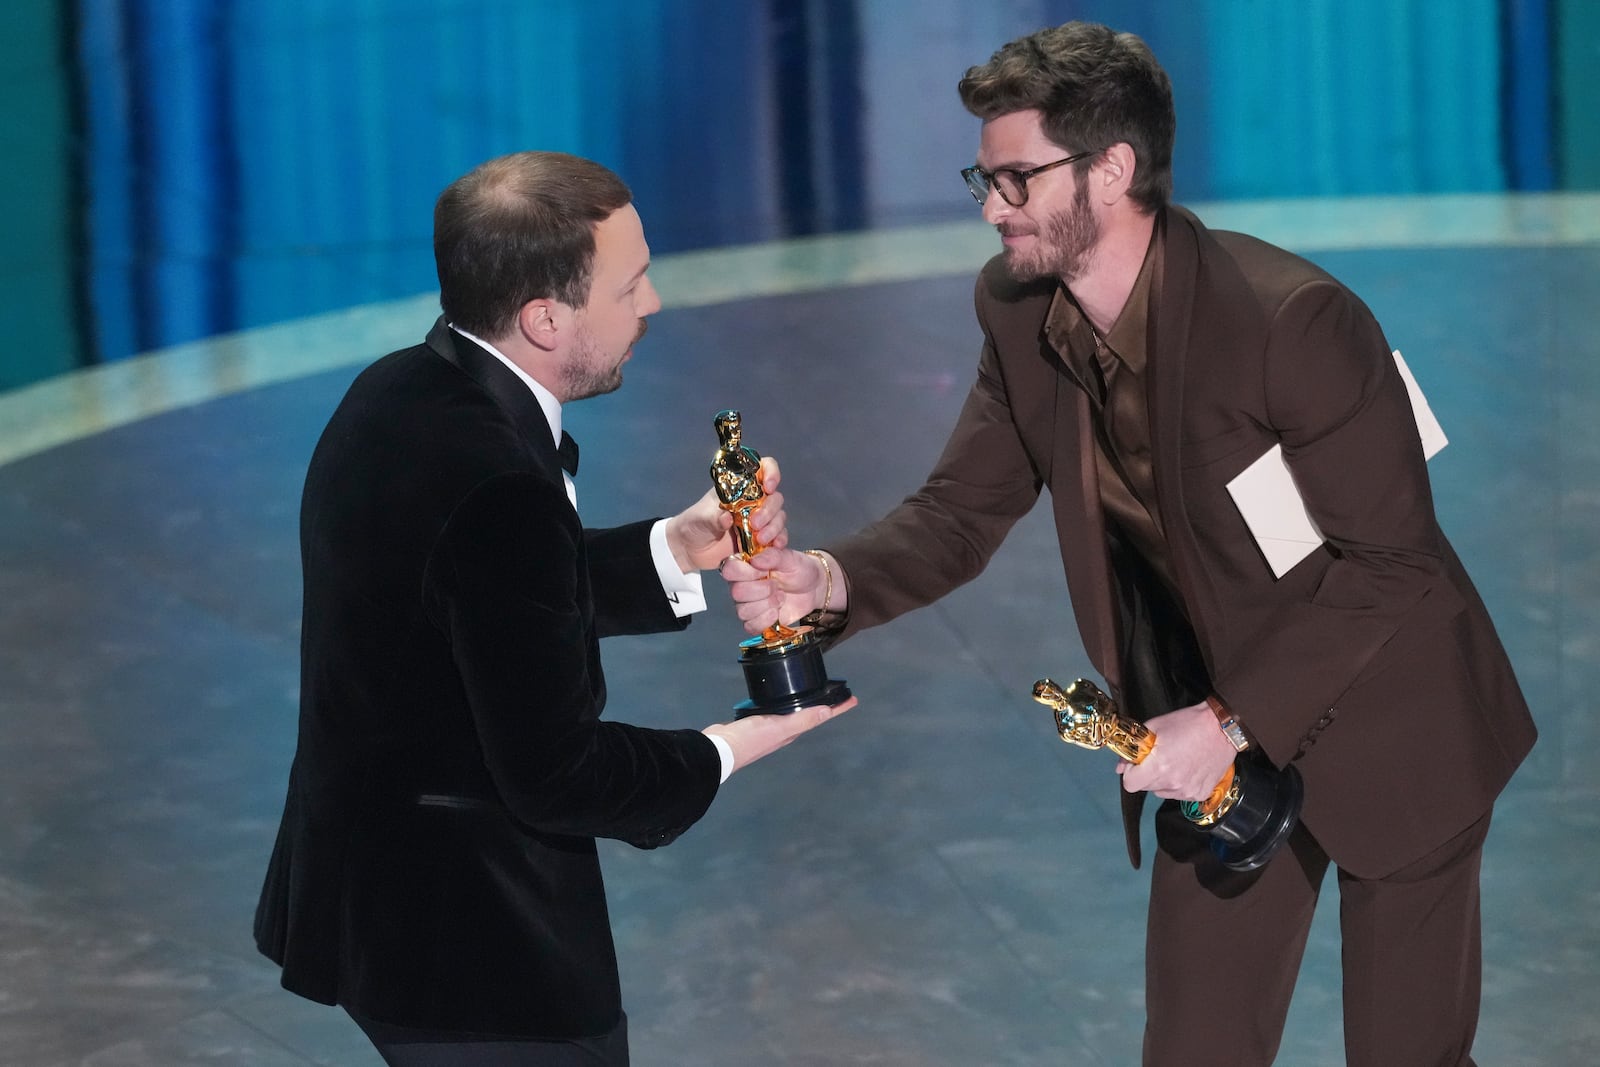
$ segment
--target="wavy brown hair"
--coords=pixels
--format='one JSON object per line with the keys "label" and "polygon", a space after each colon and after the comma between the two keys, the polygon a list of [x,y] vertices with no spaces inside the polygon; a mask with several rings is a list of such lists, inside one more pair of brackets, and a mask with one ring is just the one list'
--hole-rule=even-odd
{"label": "wavy brown hair", "polygon": [[[1020,38],[1001,47],[986,63],[969,69],[959,83],[959,93],[966,110],[984,121],[1017,111],[1034,110],[1041,112],[1043,132],[1068,154],[1095,152],[1118,143],[1130,144],[1138,164],[1129,194],[1147,213],[1166,205],[1172,196],[1171,160],[1176,125],[1169,77],[1140,37],[1093,23],[1074,21]],[[1081,176],[1094,164],[1094,156],[1072,166]]]}

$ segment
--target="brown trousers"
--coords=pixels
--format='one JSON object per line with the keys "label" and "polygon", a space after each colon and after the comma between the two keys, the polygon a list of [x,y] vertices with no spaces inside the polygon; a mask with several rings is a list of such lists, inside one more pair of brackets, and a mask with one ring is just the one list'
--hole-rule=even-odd
{"label": "brown trousers", "polygon": [[[1264,1067],[1274,1061],[1329,858],[1303,826],[1296,830],[1285,850],[1257,872],[1230,872],[1214,860],[1202,836],[1167,801],[1156,814],[1157,842],[1147,936],[1145,1067]],[[1491,816],[1487,815],[1430,854],[1387,877],[1367,880],[1339,871],[1346,1060],[1353,1067],[1472,1067],[1470,1051],[1478,1019],[1481,978],[1480,861]]]}

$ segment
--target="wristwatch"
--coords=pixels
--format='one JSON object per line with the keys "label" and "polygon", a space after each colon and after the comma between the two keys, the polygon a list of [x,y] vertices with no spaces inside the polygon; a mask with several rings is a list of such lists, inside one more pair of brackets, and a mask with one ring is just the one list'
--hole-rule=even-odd
{"label": "wristwatch", "polygon": [[1221,729],[1236,751],[1244,751],[1250,747],[1250,741],[1239,724],[1238,717],[1214,695],[1207,695],[1206,702],[1214,713]]}

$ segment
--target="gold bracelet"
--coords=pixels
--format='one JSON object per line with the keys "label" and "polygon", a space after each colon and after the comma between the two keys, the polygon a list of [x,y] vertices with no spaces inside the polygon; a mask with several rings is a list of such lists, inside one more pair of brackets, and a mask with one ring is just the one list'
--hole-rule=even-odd
{"label": "gold bracelet", "polygon": [[826,612],[831,598],[833,582],[831,568],[824,554],[817,550],[803,550],[805,554],[812,556],[819,561],[825,573],[826,583],[824,599],[819,610]]}

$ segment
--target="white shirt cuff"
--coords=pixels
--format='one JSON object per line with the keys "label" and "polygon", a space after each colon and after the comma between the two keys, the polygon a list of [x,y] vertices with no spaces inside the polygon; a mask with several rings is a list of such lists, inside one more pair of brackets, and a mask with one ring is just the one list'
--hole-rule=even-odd
{"label": "white shirt cuff", "polygon": [[716,747],[721,763],[721,773],[719,784],[726,782],[734,770],[735,760],[730,744],[722,737],[712,734],[706,734]]}
{"label": "white shirt cuff", "polygon": [[700,573],[686,574],[680,569],[667,544],[664,519],[653,523],[650,533],[650,544],[653,560],[666,597],[671,602],[674,615],[679,618],[706,610],[707,606]]}

